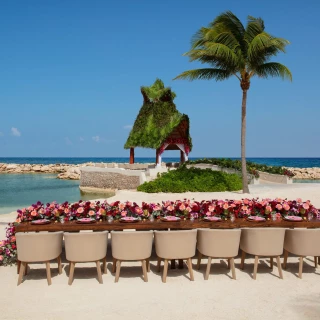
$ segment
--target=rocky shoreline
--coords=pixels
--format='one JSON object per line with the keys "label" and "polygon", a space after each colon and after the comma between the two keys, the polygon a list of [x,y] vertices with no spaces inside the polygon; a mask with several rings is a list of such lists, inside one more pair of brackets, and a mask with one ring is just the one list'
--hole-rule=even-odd
{"label": "rocky shoreline", "polygon": [[118,168],[138,170],[143,170],[152,164],[138,164],[131,165],[124,163],[101,163],[87,162],[89,163],[77,164],[66,164],[62,163],[43,165],[45,164],[26,164],[0,163],[0,173],[19,174],[29,173],[42,174],[58,174],[57,177],[58,179],[71,180],[80,180],[80,168],[85,167],[89,167],[114,168]]}
{"label": "rocky shoreline", "polygon": [[292,178],[295,179],[316,180],[320,179],[320,167],[305,168],[287,167],[285,168],[287,169],[294,173],[296,175]]}

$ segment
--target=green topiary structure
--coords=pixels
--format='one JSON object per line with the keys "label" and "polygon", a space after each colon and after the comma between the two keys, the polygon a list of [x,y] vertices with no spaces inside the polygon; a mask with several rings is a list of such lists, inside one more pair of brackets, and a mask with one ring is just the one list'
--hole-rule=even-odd
{"label": "green topiary structure", "polygon": [[[187,155],[192,148],[192,141],[189,132],[189,116],[182,114],[177,110],[173,101],[176,95],[169,87],[166,88],[161,80],[157,79],[154,84],[149,87],[141,87],[141,91],[143,98],[143,104],[135,121],[124,148],[130,149],[130,163],[134,162],[133,150],[135,147],[152,148],[157,150],[157,158],[165,149],[170,150],[180,150],[177,144],[183,144]],[[168,144],[165,148],[165,144]]]}

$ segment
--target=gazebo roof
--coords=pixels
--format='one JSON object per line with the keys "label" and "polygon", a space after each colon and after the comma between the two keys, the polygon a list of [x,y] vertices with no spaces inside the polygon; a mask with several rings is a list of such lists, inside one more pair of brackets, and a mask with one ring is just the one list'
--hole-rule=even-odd
{"label": "gazebo roof", "polygon": [[[135,121],[124,148],[128,149],[132,147],[140,147],[157,149],[161,147],[163,143],[169,140],[174,140],[183,139],[191,150],[192,146],[192,142],[189,132],[189,116],[182,114],[177,110],[173,100],[176,95],[171,90],[171,88],[165,88],[163,82],[158,78],[153,85],[149,87],[141,87],[141,92],[143,96],[144,100],[143,104]],[[169,150],[173,148],[168,147]]]}

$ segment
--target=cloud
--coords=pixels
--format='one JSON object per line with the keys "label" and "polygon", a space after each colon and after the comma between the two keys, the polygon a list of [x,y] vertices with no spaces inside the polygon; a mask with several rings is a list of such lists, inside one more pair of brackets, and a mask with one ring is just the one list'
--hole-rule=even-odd
{"label": "cloud", "polygon": [[131,130],[133,126],[131,125],[126,125],[122,127],[127,130]]}
{"label": "cloud", "polygon": [[0,132],[0,137],[4,136],[3,132]]}
{"label": "cloud", "polygon": [[79,138],[80,142],[83,142],[85,139],[82,137]]}
{"label": "cloud", "polygon": [[94,136],[93,135],[92,140],[98,143],[100,141],[100,137],[98,136]]}
{"label": "cloud", "polygon": [[72,145],[72,142],[69,137],[65,137],[65,143],[68,145]]}
{"label": "cloud", "polygon": [[12,127],[11,130],[12,135],[18,137],[22,136],[21,135],[20,131],[16,128],[14,127]]}

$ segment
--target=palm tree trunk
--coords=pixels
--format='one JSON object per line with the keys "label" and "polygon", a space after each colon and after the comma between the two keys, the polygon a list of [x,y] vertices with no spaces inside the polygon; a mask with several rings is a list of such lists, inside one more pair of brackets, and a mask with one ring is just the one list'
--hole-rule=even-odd
{"label": "palm tree trunk", "polygon": [[243,193],[249,193],[248,182],[247,172],[246,161],[246,108],[247,94],[247,90],[243,90],[242,105],[241,127],[241,155],[242,173],[242,177]]}

